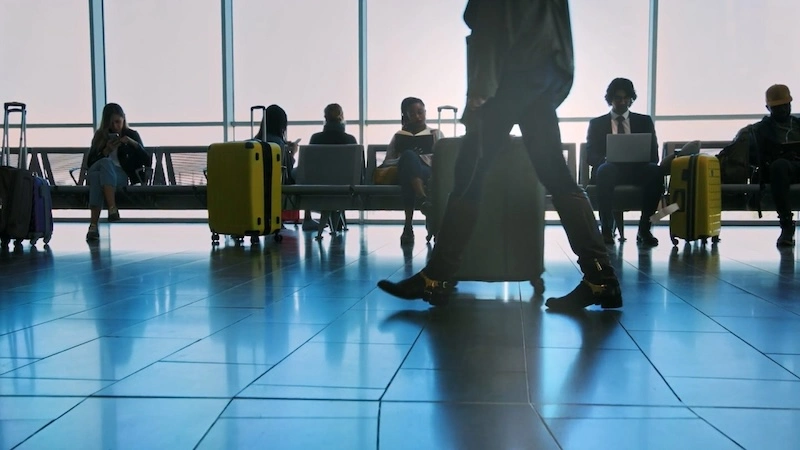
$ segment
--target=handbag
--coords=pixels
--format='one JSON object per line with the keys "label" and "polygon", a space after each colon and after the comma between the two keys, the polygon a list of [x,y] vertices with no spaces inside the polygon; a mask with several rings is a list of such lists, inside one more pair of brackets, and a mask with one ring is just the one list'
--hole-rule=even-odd
{"label": "handbag", "polygon": [[378,167],[374,169],[373,174],[373,184],[378,185],[393,185],[397,184],[398,180],[398,166],[389,166],[387,167]]}

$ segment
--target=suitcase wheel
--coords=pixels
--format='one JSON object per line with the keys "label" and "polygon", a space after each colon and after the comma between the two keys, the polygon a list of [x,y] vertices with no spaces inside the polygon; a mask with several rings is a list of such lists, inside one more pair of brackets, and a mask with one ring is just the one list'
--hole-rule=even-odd
{"label": "suitcase wheel", "polygon": [[1,243],[3,247],[7,247],[9,245],[10,241],[11,240],[7,238],[3,238],[0,242]]}
{"label": "suitcase wheel", "polygon": [[713,236],[712,239],[712,244],[716,244],[720,241],[720,237],[718,236]]}
{"label": "suitcase wheel", "polygon": [[211,238],[213,247],[214,246],[219,245],[219,238],[220,238],[219,234],[214,232],[213,234],[212,232],[212,236]]}
{"label": "suitcase wheel", "polygon": [[679,242],[677,238],[673,236],[671,236],[671,241],[674,247],[677,247]]}
{"label": "suitcase wheel", "polygon": [[38,238],[35,238],[30,240],[30,245],[32,246],[36,246],[37,242],[38,242]]}
{"label": "suitcase wheel", "polygon": [[274,241],[277,242],[282,242],[283,238],[284,237],[280,234],[275,234],[274,237]]}
{"label": "suitcase wheel", "polygon": [[252,236],[251,235],[250,240],[251,245],[260,245],[260,240],[259,236]]}
{"label": "suitcase wheel", "polygon": [[531,285],[533,286],[535,295],[541,295],[543,294],[545,290],[545,286],[543,278],[539,277],[539,278],[532,280],[531,281]]}

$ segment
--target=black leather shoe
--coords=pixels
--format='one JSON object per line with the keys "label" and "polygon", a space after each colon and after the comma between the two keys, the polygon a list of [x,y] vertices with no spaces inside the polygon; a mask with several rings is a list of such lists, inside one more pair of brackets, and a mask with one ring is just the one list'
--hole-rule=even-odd
{"label": "black leather shoe", "polygon": [[106,219],[110,222],[115,222],[120,220],[121,218],[118,210],[115,206],[114,208],[109,208],[108,211],[108,219]]}
{"label": "black leather shoe", "polygon": [[640,230],[637,235],[637,244],[653,247],[658,246],[659,242],[653,235],[649,230],[645,231],[644,230]]}
{"label": "black leather shoe", "polygon": [[794,223],[791,226],[781,227],[781,233],[775,244],[779,247],[795,247],[795,240],[794,238],[796,229]]}
{"label": "black leather shoe", "polygon": [[454,289],[453,282],[433,280],[427,277],[423,272],[419,272],[411,277],[396,283],[386,280],[380,280],[377,285],[381,289],[389,294],[402,299],[411,300],[421,299],[429,303],[434,306],[444,306],[449,302],[449,298]]}
{"label": "black leather shoe", "polygon": [[615,243],[614,236],[610,234],[603,234],[603,242],[607,245],[614,245]]}
{"label": "black leather shoe", "polygon": [[575,310],[579,310],[591,305],[600,305],[603,309],[616,308],[621,308],[623,304],[619,283],[616,278],[610,278],[597,284],[590,282],[584,278],[576,288],[565,296],[556,298],[549,298],[545,304],[549,309],[566,311]]}
{"label": "black leather shoe", "polygon": [[400,239],[401,245],[410,245],[414,244],[415,240],[414,232],[412,228],[404,228],[403,232],[401,235]]}

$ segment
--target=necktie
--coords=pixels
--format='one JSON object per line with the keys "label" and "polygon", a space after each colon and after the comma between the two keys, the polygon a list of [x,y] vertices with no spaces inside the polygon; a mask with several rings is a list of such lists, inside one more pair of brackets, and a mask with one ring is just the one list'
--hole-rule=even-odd
{"label": "necktie", "polygon": [[626,131],[624,125],[625,120],[624,116],[619,115],[616,119],[617,123],[617,134],[626,134]]}

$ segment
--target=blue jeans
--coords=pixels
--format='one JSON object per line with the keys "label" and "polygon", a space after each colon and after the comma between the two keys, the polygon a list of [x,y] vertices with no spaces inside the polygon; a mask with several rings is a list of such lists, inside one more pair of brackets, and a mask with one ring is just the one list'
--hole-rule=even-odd
{"label": "blue jeans", "polygon": [[406,150],[400,156],[398,163],[398,181],[401,188],[401,195],[404,208],[409,209],[414,208],[416,197],[412,182],[415,178],[419,178],[427,185],[431,177],[431,168],[423,163],[421,159],[417,153],[411,150]]}
{"label": "blue jeans", "polygon": [[113,186],[116,188],[123,187],[128,185],[128,177],[121,167],[116,166],[110,158],[102,158],[93,164],[89,169],[87,173],[87,179],[89,187],[89,204],[90,208],[103,208],[104,203],[103,186]]}

